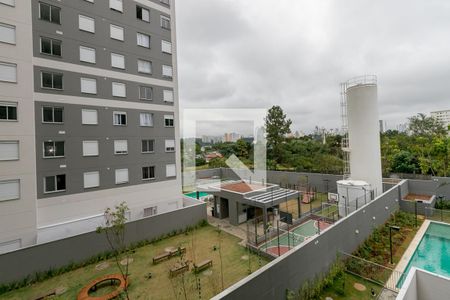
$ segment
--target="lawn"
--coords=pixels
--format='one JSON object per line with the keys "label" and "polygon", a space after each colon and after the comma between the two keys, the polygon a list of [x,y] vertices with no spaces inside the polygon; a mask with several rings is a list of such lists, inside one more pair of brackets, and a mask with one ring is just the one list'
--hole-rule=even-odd
{"label": "lawn", "polygon": [[[220,235],[214,227],[208,225],[185,234],[176,235],[137,249],[131,256],[133,262],[129,265],[130,271],[130,284],[129,291],[131,299],[184,299],[186,294],[188,299],[199,299],[199,291],[196,283],[200,281],[201,299],[208,299],[222,290],[221,261],[220,256],[222,256],[223,268],[223,284],[225,289],[249,274],[249,269],[253,272],[267,263],[265,259],[250,253],[243,247],[239,245],[239,239],[222,231]],[[118,273],[118,269],[113,260],[107,260],[110,266],[103,270],[97,270],[96,265],[90,265],[52,278],[36,284],[0,295],[0,299],[32,299],[56,288],[64,288],[68,290],[59,297],[55,297],[51,299],[75,299],[82,287],[95,278],[108,274]],[[156,265],[152,265],[152,258],[163,252],[168,247],[186,247],[187,251],[185,259],[198,262],[208,259],[213,260],[213,267],[201,273],[196,277],[191,271],[172,279],[169,278],[169,270],[180,258],[176,257]],[[152,274],[152,278],[147,279],[148,272]],[[217,250],[221,244],[221,251]]]}
{"label": "lawn", "polygon": [[[364,300],[375,299],[371,293],[371,289],[373,289],[377,295],[382,291],[382,287],[369,281],[360,278],[351,274],[344,272],[340,278],[337,278],[332,286],[324,290],[319,298],[320,299],[325,299],[326,297],[330,297],[335,300],[337,299],[354,300]],[[362,292],[354,288],[355,283],[363,285],[366,289]]]}
{"label": "lawn", "polygon": [[[303,214],[310,211],[312,207],[312,209],[316,208],[321,207],[322,203],[327,202],[327,194],[317,192],[315,195],[314,200],[309,204],[301,203],[301,213]],[[280,203],[280,210],[286,212],[288,212],[292,214],[294,219],[298,219],[298,204],[297,199],[291,199],[287,201]]]}

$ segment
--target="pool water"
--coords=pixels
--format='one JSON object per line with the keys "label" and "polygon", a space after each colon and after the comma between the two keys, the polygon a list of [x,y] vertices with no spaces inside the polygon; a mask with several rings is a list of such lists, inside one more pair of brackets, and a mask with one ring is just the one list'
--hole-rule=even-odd
{"label": "pool water", "polygon": [[427,230],[409,262],[403,276],[396,286],[401,287],[408,273],[413,266],[439,275],[450,277],[450,226],[443,224],[431,222]]}
{"label": "pool water", "polygon": [[[196,199],[197,197],[197,192],[192,192],[184,194],[185,196]],[[205,192],[199,192],[199,198],[205,197],[210,195],[209,194]]]}

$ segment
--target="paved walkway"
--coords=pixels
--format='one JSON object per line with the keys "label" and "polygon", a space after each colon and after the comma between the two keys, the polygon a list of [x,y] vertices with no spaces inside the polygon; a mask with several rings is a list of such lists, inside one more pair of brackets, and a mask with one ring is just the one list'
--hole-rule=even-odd
{"label": "paved walkway", "polygon": [[241,243],[245,245],[247,238],[246,231],[238,226],[234,226],[230,224],[228,219],[218,219],[208,215],[208,223],[213,226],[216,227],[220,227],[224,231],[228,233],[241,239]]}
{"label": "paved walkway", "polygon": [[381,300],[395,300],[397,296],[397,293],[390,290],[384,288],[381,292],[378,298],[376,299]]}

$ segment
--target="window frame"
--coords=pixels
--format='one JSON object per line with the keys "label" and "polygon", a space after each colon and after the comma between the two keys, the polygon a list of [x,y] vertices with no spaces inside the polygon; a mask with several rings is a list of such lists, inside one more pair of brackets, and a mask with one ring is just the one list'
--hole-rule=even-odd
{"label": "window frame", "polygon": [[[145,139],[141,140],[141,154],[150,154],[155,153],[155,139]],[[144,142],[149,150],[151,148],[148,146],[152,145],[152,151],[144,151]]]}
{"label": "window frame", "polygon": [[[146,48],[147,49],[151,49],[151,36],[148,34],[140,32],[137,32],[136,35],[136,42],[138,47]],[[147,38],[148,38],[148,46],[140,44],[139,41],[139,35],[144,36]]]}
{"label": "window frame", "polygon": [[[57,6],[43,2],[39,2],[39,6],[38,4],[39,10],[39,20],[45,21],[48,22],[55,24],[61,25],[61,8]],[[45,5],[49,6],[49,20],[43,19],[42,18],[41,9],[41,5]],[[59,14],[59,22],[54,22],[52,16],[52,8],[56,8],[58,10]]]}
{"label": "window frame", "polygon": [[13,29],[14,35],[14,40],[13,42],[9,42],[5,40],[0,40],[0,43],[11,45],[16,45],[17,43],[17,29],[15,25],[8,24],[6,23],[0,22],[0,26],[7,28]]}
{"label": "window frame", "polygon": [[[44,176],[43,181],[44,179],[44,194],[48,194],[64,192],[67,190],[67,185],[66,174],[58,174],[56,175]],[[48,178],[49,177],[54,177],[55,189],[54,191],[47,191],[47,187],[46,178]],[[58,176],[64,176],[64,185],[65,185],[64,189],[59,190],[58,188],[58,184],[57,179]]]}
{"label": "window frame", "polygon": [[[80,91],[82,94],[89,95],[97,95],[98,91],[97,86],[97,80],[96,78],[84,77],[80,77]],[[83,91],[83,82],[95,82],[95,92],[93,92]]]}
{"label": "window frame", "polygon": [[8,201],[20,200],[21,198],[21,180],[19,179],[6,179],[4,180],[0,180],[0,184],[17,183],[18,185],[18,193],[17,197],[5,199],[0,199],[0,203]]}
{"label": "window frame", "polygon": [[[154,113],[148,112],[140,112],[139,115],[139,123],[140,127],[150,127],[150,128],[154,127],[155,124]],[[145,124],[143,125],[141,121],[142,121],[141,116],[144,115],[150,115],[150,125],[145,125]]]}
{"label": "window frame", "polygon": [[[64,90],[64,80],[63,82],[64,75],[63,73],[59,73],[48,71],[41,71],[41,88],[44,89],[61,91]],[[44,73],[51,74],[52,76],[52,87],[44,87],[44,83],[43,76],[44,78]],[[54,87],[55,83],[55,75],[61,76],[61,88],[56,88]]]}
{"label": "window frame", "polygon": [[[125,168],[121,169],[115,169],[115,184],[118,185],[125,184],[129,183],[129,170],[128,168]],[[118,182],[117,179],[117,171],[123,171],[126,170],[127,172],[127,181]]]}
{"label": "window frame", "polygon": [[[137,19],[147,23],[150,23],[151,17],[150,9],[142,6],[140,5],[136,5],[136,17]],[[139,18],[138,15],[138,11],[139,7],[141,10],[141,16],[143,15],[142,12],[144,10],[148,11],[148,20],[142,19],[144,18]]]}
{"label": "window frame", "polygon": [[[64,107],[56,106],[47,106],[43,105],[41,109],[42,115],[42,123],[47,124],[64,124]],[[51,108],[52,110],[52,116],[53,122],[45,121],[44,118],[44,108]],[[61,109],[62,113],[62,122],[55,122],[55,108]]]}
{"label": "window frame", "polygon": [[[144,86],[140,85],[139,88],[139,99],[145,101],[153,101],[153,87],[148,86]],[[146,98],[142,97],[141,89],[150,90],[151,96],[150,98]],[[148,94],[147,92],[146,94]]]}
{"label": "window frame", "polygon": [[[95,34],[96,30],[95,18],[90,17],[85,15],[79,14],[78,15],[78,29],[81,31],[93,34]],[[85,28],[80,28],[80,19],[82,18],[89,19],[93,21],[93,28],[91,32],[91,30],[83,29]]]}
{"label": "window frame", "polygon": [[[161,42],[161,52],[169,55],[172,55],[173,51],[172,46],[172,42],[165,40],[162,39]],[[170,52],[164,51],[164,44],[169,45],[170,47]]]}
{"label": "window frame", "polygon": [[[87,47],[87,46],[80,45],[79,48],[79,61],[84,63],[95,64],[96,64],[96,48]],[[94,56],[94,61],[92,62],[93,61],[82,60],[81,51],[82,49],[91,50],[93,50]]]}
{"label": "window frame", "polygon": [[[42,158],[47,159],[53,159],[64,158],[65,156],[65,141],[58,141],[51,140],[47,141],[43,141],[42,146],[43,144],[43,154]],[[53,143],[53,148],[55,149],[54,154],[55,152],[55,155],[51,156],[46,156],[45,145],[47,143]],[[63,155],[61,156],[56,156],[56,147],[56,143],[63,143]]]}
{"label": "window frame", "polygon": [[[113,111],[113,125],[116,126],[127,126],[128,122],[127,113],[122,111]],[[125,124],[116,124],[115,121],[115,116],[120,114],[121,115],[125,115]]]}
{"label": "window frame", "polygon": [[[163,15],[160,15],[160,24],[161,28],[166,29],[164,30],[169,30],[170,32],[171,28],[171,18]],[[165,25],[168,20],[168,27],[164,26]]]}
{"label": "window frame", "polygon": [[[114,155],[128,155],[129,151],[128,150],[128,140],[124,139],[125,140],[115,140],[113,141],[114,151]],[[125,142],[126,146],[126,150],[124,151],[117,151],[116,148],[116,141],[117,143],[121,142]]]}
{"label": "window frame", "polygon": [[[109,6],[110,10],[121,13],[125,12],[124,11],[124,5],[123,0],[109,0]],[[112,1],[120,1],[121,5],[121,10],[114,7],[112,7]]]}
{"label": "window frame", "polygon": [[20,160],[20,141],[18,140],[0,140],[0,144],[12,144],[17,145],[17,157],[11,158],[2,158],[0,155],[0,162],[9,161],[16,161]]}
{"label": "window frame", "polygon": [[6,62],[2,61],[0,61],[0,65],[1,65],[9,67],[13,67],[15,72],[15,76],[14,80],[6,80],[0,79],[0,82],[9,83],[17,83],[18,81],[18,71],[17,64],[13,63]]}
{"label": "window frame", "polygon": [[[153,166],[143,166],[142,169],[142,179],[143,181],[147,181],[156,180],[156,166],[152,165]],[[151,172],[152,174],[151,170],[153,170],[153,177],[144,178],[144,169],[148,169],[148,175],[150,176]]]}
{"label": "window frame", "polygon": [[[88,172],[83,172],[83,188],[86,189],[91,189],[100,187],[100,171],[90,171]],[[98,185],[86,186],[86,175],[93,175],[91,174],[96,174],[98,177]]]}
{"label": "window frame", "polygon": [[[113,24],[110,24],[110,38],[117,41],[124,42],[125,40],[125,28],[121,26]],[[112,28],[121,29],[122,31],[122,39],[113,37],[113,36],[112,32],[113,34]]]}
{"label": "window frame", "polygon": [[[116,81],[112,81],[111,85],[112,89],[112,95],[113,97],[122,98],[126,98],[127,96],[127,87],[126,83]],[[115,95],[114,92],[114,88],[115,86],[119,86],[124,88],[124,94],[122,95]]]}
{"label": "window frame", "polygon": [[[126,68],[126,64],[125,55],[119,54],[120,53],[111,52],[110,55],[111,63],[111,67],[115,69],[125,70]],[[123,67],[114,66],[113,63],[113,56],[119,57],[119,56],[123,58]]]}
{"label": "window frame", "polygon": [[[16,102],[10,102],[4,101],[6,102],[0,101],[0,107],[5,107],[6,109],[6,119],[1,119],[0,117],[0,122],[17,122],[19,121],[18,108],[18,103]],[[10,119],[8,118],[9,114],[9,109],[10,107],[14,107],[15,109],[15,114],[16,118],[14,119]]]}
{"label": "window frame", "polygon": [[[153,73],[153,66],[152,61],[147,60],[143,59],[138,59],[137,61],[138,73],[143,74],[152,75]],[[149,63],[150,67],[150,72],[144,72],[141,70],[139,70],[139,62],[145,63]]]}
{"label": "window frame", "polygon": [[[172,153],[176,152],[176,141],[173,139],[166,139],[165,142],[164,146],[166,154],[167,153]],[[173,147],[167,147],[167,142],[173,142]]]}
{"label": "window frame", "polygon": [[[175,116],[173,115],[164,115],[164,127],[167,128],[173,128],[174,126]],[[172,121],[172,124],[167,125],[167,120]]]}
{"label": "window frame", "polygon": [[[96,109],[82,108],[81,111],[81,124],[83,125],[94,126],[99,124],[98,117],[98,110]],[[83,112],[94,112],[94,111],[96,112],[96,116],[97,122],[95,123],[83,123]]]}
{"label": "window frame", "polygon": [[[49,56],[62,58],[62,41],[57,39],[50,38],[42,36],[40,36],[40,53],[44,55],[48,55]],[[42,43],[43,39],[46,39],[50,41],[50,47],[51,53],[47,53],[42,51]],[[53,42],[59,42],[60,50],[60,55],[55,55],[54,52]]]}
{"label": "window frame", "polygon": [[[100,145],[98,140],[83,140],[82,143],[82,157],[99,157],[100,155]],[[85,143],[93,143],[95,142],[97,146],[97,153],[95,154],[88,154],[90,155],[85,154]]]}

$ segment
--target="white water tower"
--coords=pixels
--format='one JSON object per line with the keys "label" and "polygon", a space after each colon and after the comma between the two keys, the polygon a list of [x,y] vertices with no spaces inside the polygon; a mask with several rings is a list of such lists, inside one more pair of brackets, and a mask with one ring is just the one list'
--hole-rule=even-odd
{"label": "white water tower", "polygon": [[344,217],[356,210],[360,207],[371,201],[371,189],[372,191],[371,185],[364,181],[358,180],[341,180],[337,182],[337,189],[339,197],[338,200],[339,216]]}
{"label": "white water tower", "polygon": [[344,172],[346,179],[361,181],[368,183],[376,196],[382,194],[382,173],[381,160],[380,137],[378,108],[377,93],[377,80],[376,76],[362,76],[350,80],[342,84],[342,119],[344,132],[347,132],[348,136],[344,139],[343,146],[346,156],[346,164]]}

